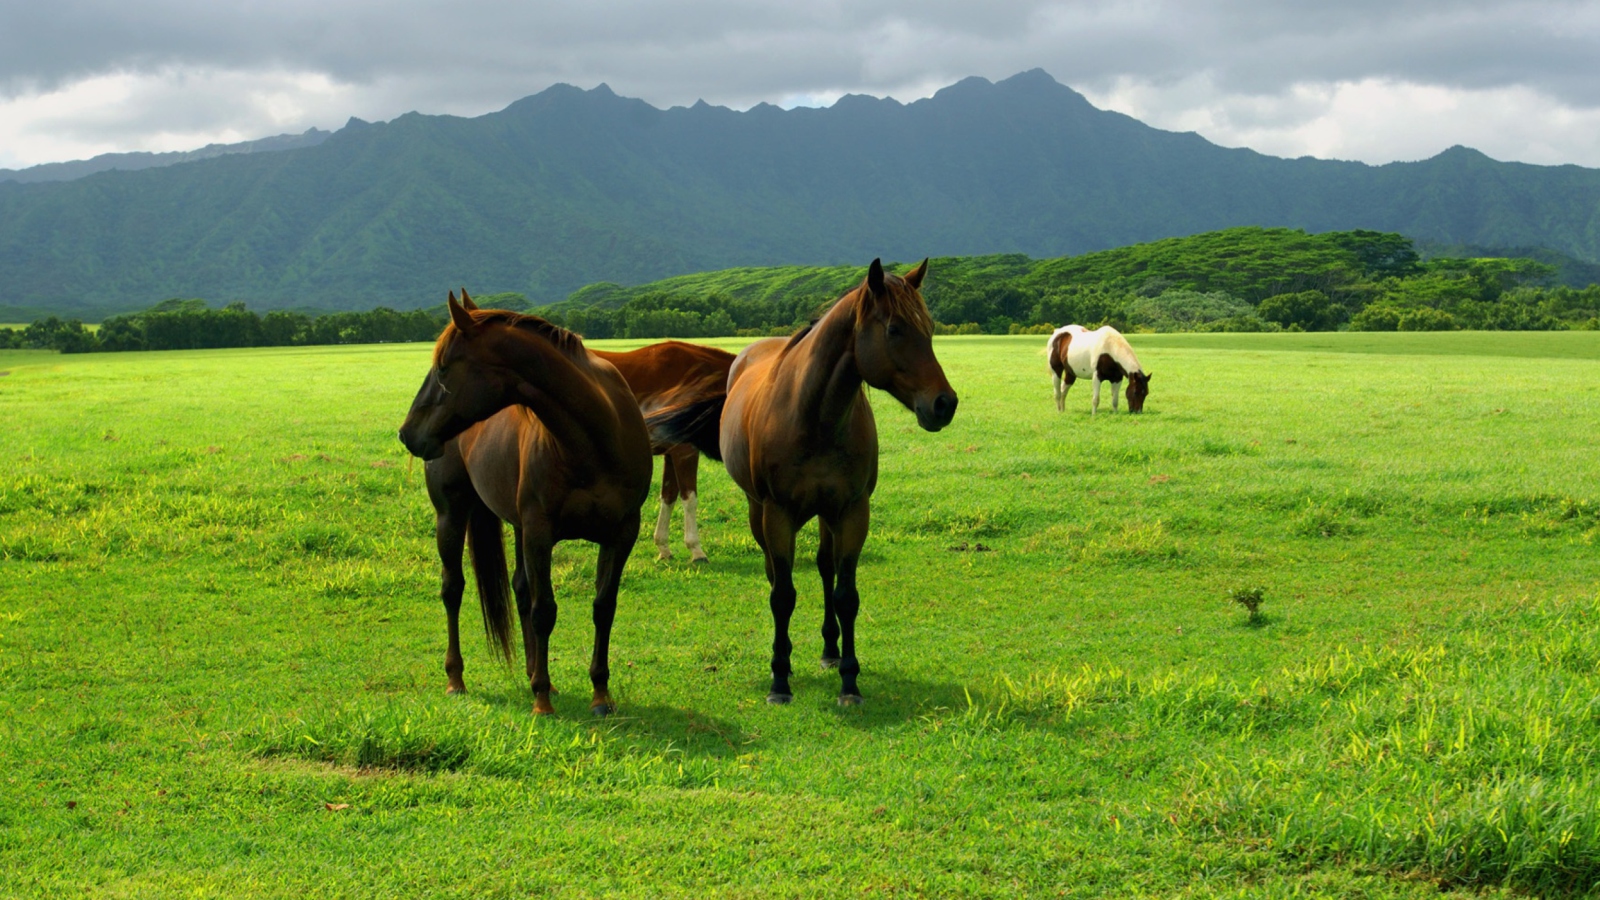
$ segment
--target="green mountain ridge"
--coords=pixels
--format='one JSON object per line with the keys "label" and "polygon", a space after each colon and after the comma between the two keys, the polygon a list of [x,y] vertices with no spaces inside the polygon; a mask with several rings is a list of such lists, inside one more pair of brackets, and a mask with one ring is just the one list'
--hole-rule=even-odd
{"label": "green mountain ridge", "polygon": [[1197,135],[1165,132],[1095,106],[1036,69],[997,83],[971,77],[912,104],[851,94],[827,109],[756,107],[742,113],[703,104],[662,110],[609,91],[558,85],[480,118],[408,114],[380,125],[354,120],[314,147],[209,159],[135,172],[104,172],[61,184],[0,184],[0,308],[88,317],[144,308],[171,296],[246,302],[256,308],[406,309],[435,304],[444,289],[464,285],[478,293],[516,292],[548,304],[595,283],[641,284],[676,275],[746,266],[863,265],[874,257],[905,259],[1014,253],[1053,258],[1244,225],[1324,231],[1375,229],[1442,245],[1545,248],[1586,263],[1600,262],[1600,170],[1502,163],[1459,146],[1426,161],[1384,165],[1275,157],[1213,145]]}

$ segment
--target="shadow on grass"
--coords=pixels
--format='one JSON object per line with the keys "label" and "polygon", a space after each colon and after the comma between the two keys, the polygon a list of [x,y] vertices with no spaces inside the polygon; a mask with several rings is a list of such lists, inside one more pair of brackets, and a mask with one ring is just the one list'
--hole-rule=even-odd
{"label": "shadow on grass", "polygon": [[1273,616],[1263,613],[1259,613],[1253,616],[1249,616],[1235,625],[1235,627],[1250,630],[1259,630],[1267,627],[1277,622],[1277,618]]}
{"label": "shadow on grass", "polygon": [[[797,670],[791,677],[791,687],[794,692],[794,703],[820,707],[836,717],[840,724],[867,730],[900,726],[918,719],[934,709],[959,709],[968,705],[967,692],[956,682],[936,682],[902,676],[892,671],[867,668],[859,675],[858,684],[864,701],[859,705],[840,706],[837,701],[841,681],[836,670],[823,670],[813,660],[808,666],[795,665]],[[764,693],[768,684],[763,680],[759,688]]]}

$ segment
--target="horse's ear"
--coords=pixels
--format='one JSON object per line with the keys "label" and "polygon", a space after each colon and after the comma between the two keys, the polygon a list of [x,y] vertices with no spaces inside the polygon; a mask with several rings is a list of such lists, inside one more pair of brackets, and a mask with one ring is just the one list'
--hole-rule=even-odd
{"label": "horse's ear", "polygon": [[467,311],[475,311],[479,309],[477,305],[469,296],[467,290],[463,287],[461,290],[461,304]]}
{"label": "horse's ear", "polygon": [[452,320],[458,331],[469,336],[476,332],[477,325],[466,308],[457,302],[453,292],[451,292],[447,303]]}
{"label": "horse's ear", "polygon": [[926,257],[921,264],[903,277],[906,283],[914,289],[920,290],[920,286],[926,274],[929,261]]}
{"label": "horse's ear", "polygon": [[874,259],[869,268],[866,283],[871,294],[876,297],[884,294],[886,290],[884,271],[880,259]]}

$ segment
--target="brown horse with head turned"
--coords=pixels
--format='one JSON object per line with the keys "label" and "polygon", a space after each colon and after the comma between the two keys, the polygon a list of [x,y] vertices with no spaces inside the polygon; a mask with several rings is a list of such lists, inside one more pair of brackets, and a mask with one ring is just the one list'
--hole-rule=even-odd
{"label": "brown horse with head turned", "polygon": [[599,544],[593,619],[596,634],[589,673],[593,686],[592,711],[603,716],[615,708],[609,692],[609,642],[621,573],[639,533],[640,511],[650,486],[650,441],[633,394],[615,368],[586,349],[578,336],[536,317],[500,310],[468,310],[449,296],[450,322],[436,344],[432,365],[398,435],[410,452],[426,461],[426,483],[436,511],[436,539],[443,567],[441,594],[447,614],[448,644],[445,665],[450,693],[465,691],[457,621],[465,582],[460,564],[464,542],[471,550],[486,630],[500,655],[510,655],[510,628],[501,521],[513,523],[516,571],[513,581],[535,714],[552,713],[548,652],[557,612],[551,577],[551,553],[557,541],[580,539]]}
{"label": "brown horse with head turned", "polygon": [[[630,386],[642,411],[647,415],[658,410],[713,396],[725,396],[729,368],[735,359],[734,354],[718,348],[675,341],[666,341],[627,352],[590,351],[615,366]],[[661,560],[670,559],[669,526],[674,503],[681,498],[684,504],[684,540],[691,553],[691,562],[706,562],[707,557],[701,545],[697,523],[697,474],[699,453],[690,442],[652,448],[663,458],[660,506],[653,537]]]}
{"label": "brown horse with head turned", "polygon": [[[931,341],[932,322],[919,290],[927,270],[926,260],[902,278],[886,274],[876,259],[862,284],[835,302],[820,319],[790,338],[767,339],[750,345],[734,361],[720,418],[720,439],[717,446],[699,445],[707,451],[719,450],[732,478],[748,495],[750,529],[765,553],[775,631],[768,702],[787,703],[791,700],[789,624],[797,597],[792,578],[796,532],[813,517],[819,519],[820,539],[817,563],[823,586],[823,664],[841,671],[840,704],[860,703],[854,629],[861,599],[856,584],[857,563],[869,529],[870,499],[877,482],[878,445],[874,416],[863,386],[882,388],[915,413],[920,427],[936,432],[952,420],[958,401],[934,354]],[[658,438],[687,435],[713,411],[703,403],[651,418]]]}

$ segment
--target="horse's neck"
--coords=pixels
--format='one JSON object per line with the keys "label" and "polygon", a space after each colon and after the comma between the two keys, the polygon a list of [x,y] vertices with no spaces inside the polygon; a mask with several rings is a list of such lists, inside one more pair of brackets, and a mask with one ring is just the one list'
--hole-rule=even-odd
{"label": "horse's neck", "polygon": [[1100,352],[1110,355],[1117,364],[1121,366],[1126,373],[1132,373],[1141,371],[1140,365],[1129,344],[1120,333],[1105,333],[1100,344]]}
{"label": "horse's neck", "polygon": [[778,362],[778,376],[782,378],[796,408],[798,422],[824,430],[843,424],[860,395],[863,382],[855,358],[856,305],[860,300],[858,291],[847,295],[835,304],[796,345],[790,348]]}
{"label": "horse's neck", "polygon": [[589,367],[563,352],[541,337],[512,330],[514,352],[510,354],[522,379],[518,401],[530,408],[558,444],[573,461],[608,460],[617,455],[615,410],[607,395],[597,383]]}

